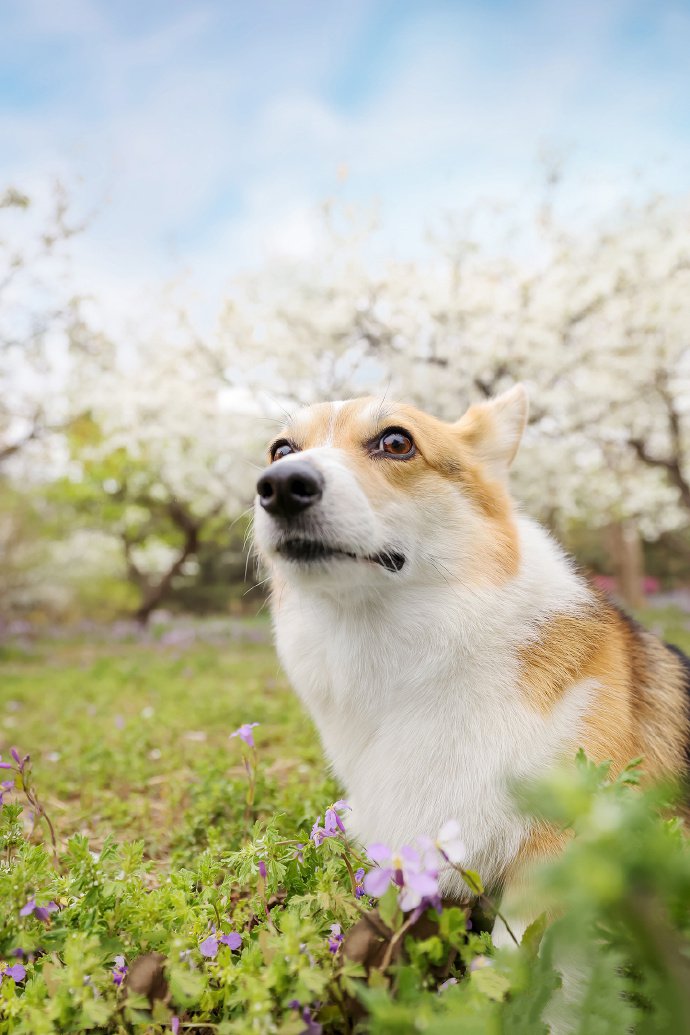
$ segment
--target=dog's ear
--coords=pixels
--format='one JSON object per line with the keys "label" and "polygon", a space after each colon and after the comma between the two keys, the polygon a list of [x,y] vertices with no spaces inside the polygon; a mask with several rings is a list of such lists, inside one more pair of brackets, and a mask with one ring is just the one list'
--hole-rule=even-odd
{"label": "dog's ear", "polygon": [[486,466],[493,477],[505,478],[509,467],[515,456],[527,422],[528,410],[528,398],[526,390],[522,384],[518,384],[509,390],[490,400],[471,406],[466,413],[455,426],[465,443],[472,451],[480,462]]}

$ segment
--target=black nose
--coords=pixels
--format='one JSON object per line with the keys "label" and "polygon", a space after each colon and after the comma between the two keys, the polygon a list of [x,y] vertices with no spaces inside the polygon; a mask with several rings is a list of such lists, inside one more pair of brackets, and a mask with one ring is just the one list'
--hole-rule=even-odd
{"label": "black nose", "polygon": [[311,506],[322,497],[323,479],[320,473],[307,461],[292,461],[283,463],[278,462],[266,469],[257,482],[257,489],[262,507],[271,514],[289,519]]}

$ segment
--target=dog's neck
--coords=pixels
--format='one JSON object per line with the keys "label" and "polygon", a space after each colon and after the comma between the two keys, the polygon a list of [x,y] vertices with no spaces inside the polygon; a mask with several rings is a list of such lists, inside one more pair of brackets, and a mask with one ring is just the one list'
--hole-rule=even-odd
{"label": "dog's neck", "polygon": [[[517,577],[498,584],[487,583],[468,585],[445,574],[448,569],[439,568],[419,579],[388,577],[379,594],[361,593],[337,585],[314,588],[284,582],[274,586],[273,611],[279,652],[291,675],[298,640],[309,642],[312,665],[314,649],[323,660],[322,676],[328,680],[333,668],[360,676],[347,690],[347,696],[378,697],[377,687],[363,685],[368,669],[397,664],[400,657],[426,655],[436,649],[467,665],[489,652],[531,639],[537,626],[554,614],[580,608],[591,599],[589,588],[548,532],[527,518],[517,519],[521,561]],[[433,665],[428,674],[433,679]]]}
{"label": "dog's neck", "polygon": [[518,576],[504,585],[467,588],[442,579],[433,585],[415,583],[412,578],[376,599],[355,601],[325,593],[311,594],[288,584],[276,588],[273,610],[279,654],[292,683],[316,721],[327,756],[352,805],[352,830],[364,840],[387,840],[397,846],[422,833],[432,835],[449,816],[462,817],[470,857],[476,869],[494,877],[524,836],[524,823],[507,805],[507,784],[549,764],[567,742],[588,702],[588,685],[568,696],[546,719],[524,704],[519,691],[518,647],[536,636],[541,623],[560,611],[574,612],[591,600],[590,591],[552,539],[532,522],[519,520],[521,563]]}

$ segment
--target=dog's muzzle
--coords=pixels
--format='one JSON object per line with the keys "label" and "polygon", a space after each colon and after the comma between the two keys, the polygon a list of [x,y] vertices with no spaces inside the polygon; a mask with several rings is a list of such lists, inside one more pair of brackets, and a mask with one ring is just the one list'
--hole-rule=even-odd
{"label": "dog's muzzle", "polygon": [[269,514],[289,520],[312,506],[323,496],[323,478],[319,471],[306,461],[293,461],[286,464],[275,463],[265,470],[258,480],[257,487],[260,504]]}

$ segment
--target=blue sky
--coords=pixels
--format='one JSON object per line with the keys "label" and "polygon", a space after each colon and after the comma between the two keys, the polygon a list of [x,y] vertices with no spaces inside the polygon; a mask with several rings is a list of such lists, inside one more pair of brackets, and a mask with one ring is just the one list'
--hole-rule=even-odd
{"label": "blue sky", "polygon": [[83,207],[97,211],[76,252],[85,277],[114,296],[183,270],[212,283],[271,255],[307,255],[315,240],[315,206],[328,197],[380,206],[385,238],[394,253],[414,251],[437,215],[494,195],[518,203],[538,182],[537,157],[542,149],[565,155],[571,201],[605,208],[633,186],[638,173],[652,189],[686,192],[690,183],[690,2],[615,0],[570,4],[492,0],[483,3],[392,0],[278,0],[274,3],[227,0],[0,0],[0,178],[41,194],[54,177],[62,178]]}

